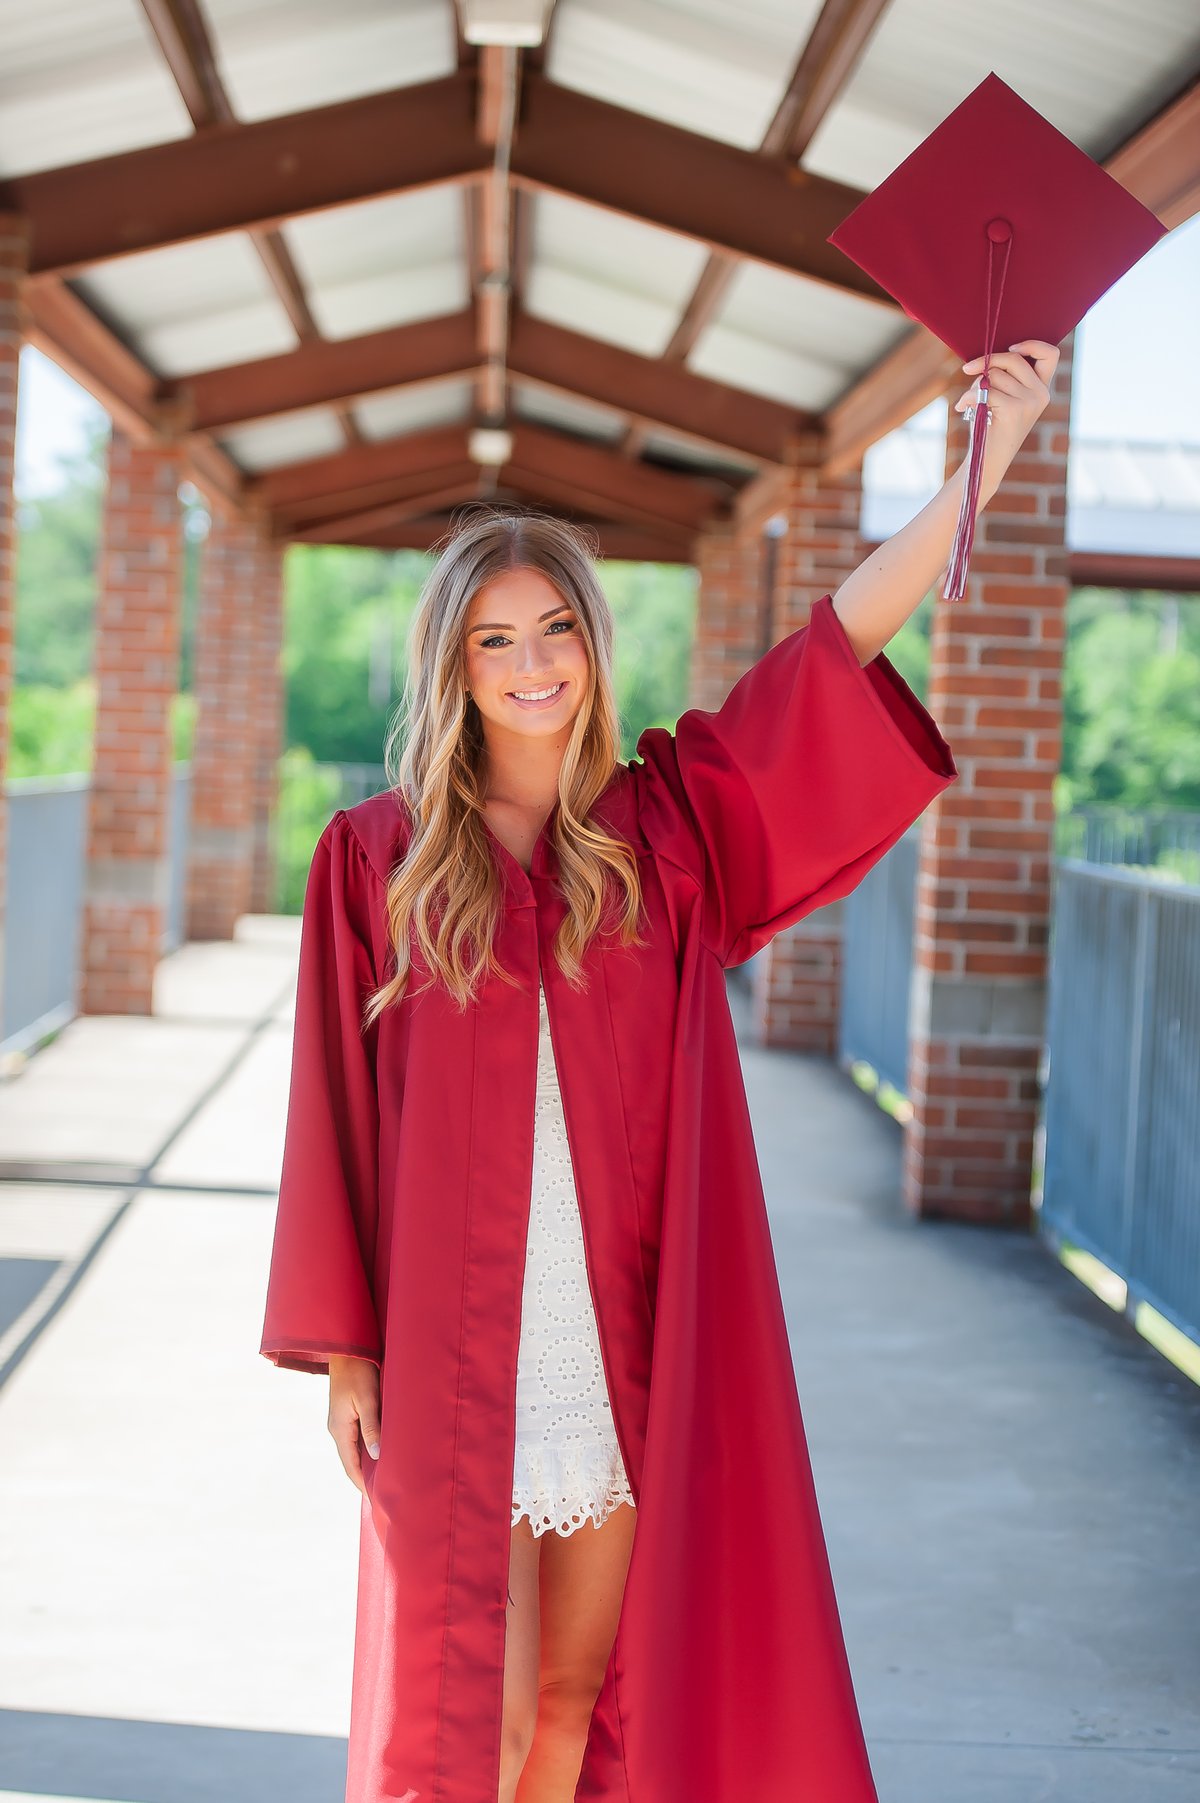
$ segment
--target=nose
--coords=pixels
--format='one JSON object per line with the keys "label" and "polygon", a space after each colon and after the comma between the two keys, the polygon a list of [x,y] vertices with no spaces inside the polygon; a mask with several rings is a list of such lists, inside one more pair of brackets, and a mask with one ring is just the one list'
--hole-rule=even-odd
{"label": "nose", "polygon": [[553,667],[544,654],[540,637],[536,637],[531,640],[525,641],[517,661],[517,671],[520,676],[537,677],[547,672]]}

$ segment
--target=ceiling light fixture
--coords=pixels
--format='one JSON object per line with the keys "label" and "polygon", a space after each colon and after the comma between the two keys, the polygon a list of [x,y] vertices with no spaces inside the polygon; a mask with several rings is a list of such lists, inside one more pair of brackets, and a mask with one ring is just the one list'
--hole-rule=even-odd
{"label": "ceiling light fixture", "polygon": [[544,39],[547,10],[546,0],[460,0],[464,36],[467,42],[476,45],[500,45],[530,47],[540,44]]}
{"label": "ceiling light fixture", "polygon": [[476,427],[470,431],[468,441],[468,456],[477,464],[490,467],[500,467],[511,459],[513,451],[513,437],[509,430],[499,427]]}

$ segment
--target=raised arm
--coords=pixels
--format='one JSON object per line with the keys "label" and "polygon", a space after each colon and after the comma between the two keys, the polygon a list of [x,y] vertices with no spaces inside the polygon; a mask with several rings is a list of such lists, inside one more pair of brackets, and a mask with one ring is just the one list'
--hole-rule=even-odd
{"label": "raised arm", "polygon": [[[833,594],[833,605],[861,664],[868,663],[892,638],[935,583],[940,583],[948,562],[962,500],[967,468],[965,459],[941,489],[914,518],[871,553]],[[1059,360],[1059,349],[1043,341],[1027,340],[991,357],[989,371],[991,414],[977,513],[993,497],[1023,440],[1049,401],[1049,386]],[[975,397],[969,388],[954,405],[957,412]],[[981,369],[982,357],[962,366],[967,373]],[[1036,359],[1031,369],[1026,353]]]}

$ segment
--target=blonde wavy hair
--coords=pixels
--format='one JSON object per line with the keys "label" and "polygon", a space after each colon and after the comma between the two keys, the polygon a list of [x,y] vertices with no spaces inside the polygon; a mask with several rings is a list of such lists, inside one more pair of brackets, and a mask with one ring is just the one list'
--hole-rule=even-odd
{"label": "blonde wavy hair", "polygon": [[573,609],[589,656],[591,682],[574,719],[561,766],[553,840],[566,911],[552,948],[567,979],[580,988],[584,950],[597,931],[614,932],[621,945],[639,944],[641,893],[635,852],[590,817],[590,810],[613,778],[620,746],[620,726],[612,679],[613,615],[594,568],[597,550],[580,529],[542,512],[508,510],[489,504],[474,508],[455,525],[423,587],[408,636],[408,669],[402,698],[385,737],[385,766],[390,788],[405,805],[413,823],[409,844],[388,877],[386,907],[396,972],[367,997],[364,1027],[404,994],[412,968],[414,943],[429,974],[422,991],[441,981],[464,1009],[490,974],[515,982],[495,956],[494,941],[503,910],[503,885],[480,809],[488,778],[482,717],[466,690],[466,637],[470,606],[481,588],[507,571],[524,568],[540,572]]}

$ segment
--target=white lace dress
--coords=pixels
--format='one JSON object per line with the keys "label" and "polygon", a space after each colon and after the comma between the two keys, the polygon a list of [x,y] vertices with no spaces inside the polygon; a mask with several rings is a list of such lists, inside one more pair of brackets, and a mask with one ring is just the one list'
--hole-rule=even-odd
{"label": "white lace dress", "polygon": [[512,1507],[513,1524],[527,1513],[535,1537],[549,1530],[568,1536],[590,1518],[598,1527],[620,1502],[634,1503],[615,1433],[585,1259],[583,1234],[544,995],[539,976],[539,1029],[532,1188],[524,1279],[516,1391],[516,1436]]}

